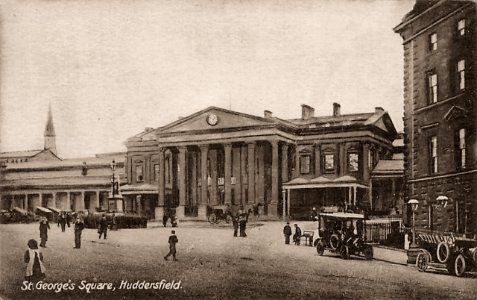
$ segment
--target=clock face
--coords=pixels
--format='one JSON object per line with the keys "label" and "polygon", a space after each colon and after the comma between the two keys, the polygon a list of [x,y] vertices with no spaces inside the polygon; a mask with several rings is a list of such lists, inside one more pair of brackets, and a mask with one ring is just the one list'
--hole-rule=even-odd
{"label": "clock face", "polygon": [[218,119],[217,115],[213,114],[211,114],[207,116],[207,123],[212,126],[214,126],[218,123]]}

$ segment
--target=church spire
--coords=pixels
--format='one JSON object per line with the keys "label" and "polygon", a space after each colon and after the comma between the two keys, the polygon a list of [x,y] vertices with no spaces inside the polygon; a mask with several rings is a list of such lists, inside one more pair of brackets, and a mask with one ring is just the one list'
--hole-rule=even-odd
{"label": "church spire", "polygon": [[55,155],[57,154],[56,147],[56,136],[54,127],[51,106],[51,102],[49,106],[48,117],[44,134],[44,150],[48,149],[52,151]]}

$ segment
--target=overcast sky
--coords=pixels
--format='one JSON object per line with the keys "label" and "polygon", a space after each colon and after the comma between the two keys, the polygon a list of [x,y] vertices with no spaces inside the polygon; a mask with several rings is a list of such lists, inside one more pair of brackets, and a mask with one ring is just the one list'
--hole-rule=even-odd
{"label": "overcast sky", "polygon": [[217,106],[259,116],[267,109],[280,118],[298,118],[301,114],[301,103],[315,107],[315,115],[331,115],[333,102],[341,103],[341,113],[370,112],[379,105],[389,112],[398,131],[402,130],[403,100],[403,60],[402,39],[391,30],[413,6],[414,1],[284,1],[266,0],[244,1],[185,0],[149,1],[56,1],[8,1],[1,5],[0,151],[42,149],[48,106],[51,102],[57,138],[57,147],[60,157],[82,157],[104,152],[125,151],[124,140],[148,127],[159,127],[210,106]]}

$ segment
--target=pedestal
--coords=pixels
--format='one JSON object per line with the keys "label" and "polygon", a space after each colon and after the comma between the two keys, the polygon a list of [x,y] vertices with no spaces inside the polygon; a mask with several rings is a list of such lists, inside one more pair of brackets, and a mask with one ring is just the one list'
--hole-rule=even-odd
{"label": "pedestal", "polygon": [[274,203],[268,205],[268,215],[271,216],[278,216],[278,204]]}
{"label": "pedestal", "polygon": [[162,206],[158,206],[160,207],[155,207],[155,220],[158,221],[162,222],[162,219],[164,215],[164,207]]}
{"label": "pedestal", "polygon": [[184,218],[185,214],[184,209],[186,208],[183,206],[177,206],[175,210],[176,211],[176,215],[177,219],[181,220],[182,219]]}
{"label": "pedestal", "polygon": [[207,205],[199,205],[198,208],[198,219],[203,220],[207,220]]}
{"label": "pedestal", "polygon": [[416,245],[415,244],[411,244],[411,245],[407,251],[407,257],[408,255],[407,263],[410,264],[416,264],[417,257],[420,252],[420,248]]}

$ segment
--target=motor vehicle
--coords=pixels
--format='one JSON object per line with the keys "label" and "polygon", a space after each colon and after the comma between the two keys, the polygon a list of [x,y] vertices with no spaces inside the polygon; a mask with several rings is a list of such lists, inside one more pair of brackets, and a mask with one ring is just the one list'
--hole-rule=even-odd
{"label": "motor vehicle", "polygon": [[213,206],[208,208],[209,213],[208,216],[208,222],[212,224],[217,224],[221,222],[223,220],[225,220],[227,224],[231,222],[232,220],[232,215],[231,211],[229,207],[225,205],[221,205],[217,206]]}
{"label": "motor vehicle", "polygon": [[416,265],[419,271],[423,272],[429,269],[446,269],[449,274],[461,277],[467,272],[473,270],[477,270],[477,240],[464,237],[457,236],[453,233],[447,233],[428,231],[422,231],[418,233],[418,242],[420,247],[420,251],[416,260]]}
{"label": "motor vehicle", "polygon": [[319,255],[323,255],[325,250],[329,250],[330,252],[339,254],[344,259],[348,259],[352,255],[363,255],[367,260],[371,260],[373,257],[373,247],[369,244],[366,243],[365,234],[365,218],[362,214],[338,212],[336,213],[320,213],[318,216],[318,227],[317,234],[318,238],[315,239],[314,244]]}

